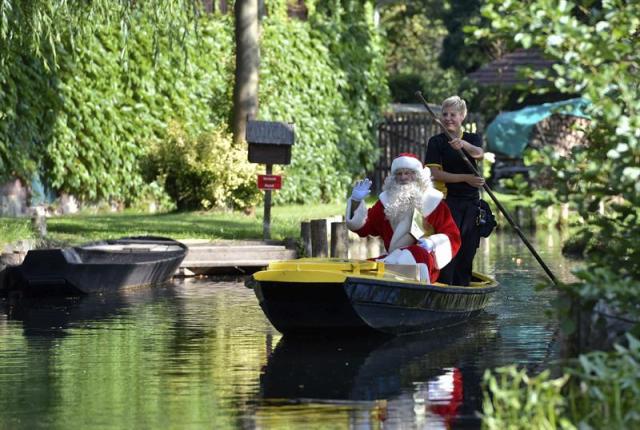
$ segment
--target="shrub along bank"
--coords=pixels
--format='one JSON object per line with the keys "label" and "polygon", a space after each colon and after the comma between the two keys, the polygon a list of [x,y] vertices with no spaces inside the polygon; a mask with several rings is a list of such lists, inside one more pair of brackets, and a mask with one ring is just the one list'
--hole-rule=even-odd
{"label": "shrub along bank", "polygon": [[[559,301],[557,307],[565,333],[576,337],[579,345],[591,343],[580,341],[584,320],[588,318],[590,327],[603,327],[604,331],[594,330],[596,340],[604,340],[611,336],[617,342],[612,351],[596,351],[581,355],[565,369],[566,380],[551,381],[548,374],[525,378],[514,370],[497,372],[498,377],[488,379],[485,428],[518,428],[522,426],[544,428],[636,428],[640,426],[640,415],[637,404],[640,382],[637,335],[640,329],[640,248],[636,245],[640,232],[640,133],[640,89],[637,84],[637,67],[640,57],[637,34],[639,23],[640,4],[636,2],[613,1],[607,2],[534,0],[524,9],[517,2],[488,0],[482,14],[493,23],[491,29],[477,29],[476,35],[513,41],[523,48],[538,48],[557,62],[547,76],[557,90],[567,94],[579,93],[590,102],[591,129],[587,130],[588,145],[574,147],[566,157],[551,148],[540,151],[535,163],[539,172],[552,180],[552,188],[547,194],[547,203],[568,203],[582,221],[581,233],[587,237],[589,244],[583,266],[575,272],[579,282],[561,286],[565,300]],[[621,330],[609,330],[613,320]]]}
{"label": "shrub along bank", "polygon": [[[216,141],[212,146],[230,145],[227,132],[231,109],[234,58],[233,19],[230,15],[204,14],[195,21],[188,1],[170,0],[159,6],[153,2],[138,2],[124,11],[118,3],[102,0],[74,9],[62,0],[29,4],[12,0],[6,9],[8,27],[0,32],[0,74],[7,90],[0,95],[0,177],[18,176],[29,182],[35,173],[54,190],[67,192],[87,201],[110,199],[132,204],[143,196],[155,196],[163,184],[198,184],[203,195],[194,200],[181,200],[187,189],[171,190],[174,201],[187,208],[195,204],[238,207],[252,203],[260,194],[248,192],[255,180],[254,174],[227,174],[230,167],[238,172],[247,166],[216,162],[214,157],[197,160],[206,167],[185,163],[187,170],[173,171],[166,160],[154,156],[158,147],[170,148],[176,137],[169,125],[174,123],[186,142]],[[274,199],[279,203],[291,202],[328,201],[343,193],[352,176],[370,168],[377,157],[374,135],[376,120],[388,97],[381,40],[374,27],[372,2],[341,0],[310,7],[310,18],[304,22],[287,18],[285,1],[269,4],[269,15],[262,20],[260,95],[260,119],[296,122],[297,132],[292,165],[284,168],[286,186]],[[210,188],[201,172],[217,174],[222,182]]]}

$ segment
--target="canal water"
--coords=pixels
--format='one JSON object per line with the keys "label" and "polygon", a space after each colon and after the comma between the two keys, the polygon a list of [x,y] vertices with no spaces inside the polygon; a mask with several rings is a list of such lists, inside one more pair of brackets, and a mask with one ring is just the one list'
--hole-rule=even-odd
{"label": "canal water", "polygon": [[[547,281],[541,268],[515,235],[498,232],[482,243],[476,262],[478,269],[499,279],[501,288],[486,311],[463,326],[431,333],[397,338],[363,338],[286,341],[263,316],[253,292],[239,282],[214,282],[204,279],[184,279],[162,288],[132,291],[116,296],[92,297],[70,302],[39,302],[22,305],[0,303],[0,429],[388,429],[479,428],[482,397],[480,386],[484,370],[514,363],[538,372],[557,356],[557,323],[547,312],[554,297],[553,289],[536,290],[536,285]],[[571,264],[560,255],[560,239],[557,233],[539,232],[529,238],[558,279],[569,281]]]}

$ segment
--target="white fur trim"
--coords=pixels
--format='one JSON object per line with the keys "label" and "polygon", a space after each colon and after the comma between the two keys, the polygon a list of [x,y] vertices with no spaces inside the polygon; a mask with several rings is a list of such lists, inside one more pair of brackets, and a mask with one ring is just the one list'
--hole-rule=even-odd
{"label": "white fur trim", "polygon": [[393,174],[399,169],[409,169],[417,172],[422,170],[423,166],[422,162],[418,159],[414,157],[408,156],[402,156],[394,159],[391,166],[391,173]]}
{"label": "white fur trim", "polygon": [[444,194],[433,187],[429,187],[423,196],[422,207],[422,213],[424,217],[428,216],[435,210],[438,205],[444,198]]}
{"label": "white fur trim", "polygon": [[389,202],[388,192],[384,191],[379,195],[379,199],[383,205],[383,206],[387,207],[386,206]]}
{"label": "white fur trim", "polygon": [[449,237],[445,234],[435,234],[428,237],[433,241],[435,245],[433,252],[435,257],[436,267],[440,270],[450,262],[452,258],[452,254],[451,243]]}
{"label": "white fur trim", "polygon": [[356,209],[352,218],[351,216],[352,204],[352,200],[349,198],[347,202],[346,217],[345,216],[347,227],[352,231],[356,231],[360,229],[365,225],[367,218],[367,211],[366,204],[362,200]]}

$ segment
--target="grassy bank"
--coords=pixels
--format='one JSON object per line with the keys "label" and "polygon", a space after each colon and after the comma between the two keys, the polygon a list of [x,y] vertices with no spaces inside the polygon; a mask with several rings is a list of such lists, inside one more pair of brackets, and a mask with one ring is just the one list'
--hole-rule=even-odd
{"label": "grassy bank", "polygon": [[[152,214],[130,211],[119,213],[85,213],[47,218],[48,239],[55,243],[77,244],[92,240],[121,237],[132,235],[158,235],[181,239],[192,238],[217,239],[262,239],[263,207],[257,207],[256,214],[248,215],[241,212],[222,211],[190,212]],[[277,206],[272,208],[272,239],[281,240],[288,237],[298,237],[300,233],[300,222],[312,219],[323,218],[340,215],[344,212],[344,202],[338,202],[329,204]],[[0,218],[0,246],[12,243],[22,239],[30,239],[34,237],[31,227],[31,221],[27,218]],[[530,200],[516,195],[495,192],[496,196],[512,215],[516,213],[516,206],[527,207],[531,204]],[[544,219],[538,225],[554,225],[557,223]],[[494,213],[499,216],[489,196],[483,196],[494,208]],[[505,219],[501,227],[508,227]],[[371,198],[370,204],[375,200]]]}
{"label": "grassy bank", "polygon": [[0,218],[0,252],[4,246],[24,239],[32,239],[34,236],[32,232],[31,220],[27,218]]}
{"label": "grassy bank", "polygon": [[[61,243],[77,244],[93,240],[136,235],[154,235],[165,236],[177,239],[197,238],[210,239],[261,239],[263,235],[263,208],[259,207],[255,215],[246,215],[240,212],[225,212],[219,211],[152,214],[130,212],[102,214],[80,214],[52,217],[47,220],[48,239],[54,242]],[[298,237],[300,233],[300,223],[307,220],[330,217],[344,213],[344,203],[311,205],[292,205],[273,207],[271,213],[271,239],[280,240],[289,237]],[[0,244],[12,243],[18,240],[33,237],[30,221],[26,219],[0,218]]]}

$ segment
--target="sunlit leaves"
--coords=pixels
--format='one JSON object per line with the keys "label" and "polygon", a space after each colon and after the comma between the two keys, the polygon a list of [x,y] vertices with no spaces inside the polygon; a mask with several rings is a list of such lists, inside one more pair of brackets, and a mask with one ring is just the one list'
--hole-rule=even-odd
{"label": "sunlit leaves", "polygon": [[532,377],[524,370],[511,366],[500,368],[493,373],[487,371],[483,378],[485,393],[483,404],[483,429],[510,429],[525,428],[548,429],[603,428],[636,428],[640,423],[640,414],[637,409],[637,399],[640,394],[640,342],[635,337],[628,335],[624,339],[627,346],[617,344],[612,352],[594,352],[580,356],[573,366],[565,368],[565,377],[552,379],[548,370]]}
{"label": "sunlit leaves", "polygon": [[317,6],[316,13],[306,22],[270,17],[262,21],[263,35],[261,49],[260,115],[265,119],[291,121],[296,123],[296,143],[293,147],[292,164],[286,168],[286,186],[275,195],[277,203],[288,202],[328,201],[341,197],[353,176],[362,176],[377,160],[375,130],[381,110],[388,98],[381,38],[372,22],[371,8],[357,1],[345,0]]}
{"label": "sunlit leaves", "polygon": [[[577,91],[592,102],[589,112],[592,118],[592,125],[588,132],[589,144],[574,147],[568,157],[558,157],[550,150],[542,150],[537,162],[555,175],[554,196],[558,201],[570,203],[585,223],[577,234],[587,238],[584,250],[585,264],[575,273],[580,280],[569,289],[582,302],[607,306],[614,317],[636,322],[640,321],[640,248],[637,243],[640,236],[640,88],[637,81],[640,70],[640,2],[613,0],[598,2],[586,0],[531,0],[525,5],[509,1],[489,0],[482,13],[493,22],[493,36],[515,37],[522,47],[530,37],[531,46],[537,47],[558,61],[549,77],[559,92],[573,95]],[[618,348],[619,355],[598,353],[583,357],[572,372],[579,380],[579,384],[569,386],[575,422],[585,428],[613,427],[618,428],[631,428],[639,426],[640,418],[637,407],[637,397],[640,392],[637,340],[628,338],[630,345],[635,345],[635,351]],[[488,33],[476,32],[488,38]]]}

